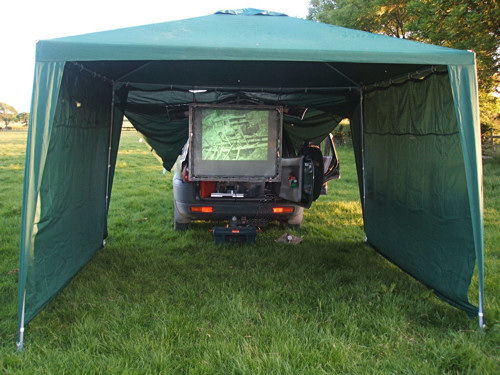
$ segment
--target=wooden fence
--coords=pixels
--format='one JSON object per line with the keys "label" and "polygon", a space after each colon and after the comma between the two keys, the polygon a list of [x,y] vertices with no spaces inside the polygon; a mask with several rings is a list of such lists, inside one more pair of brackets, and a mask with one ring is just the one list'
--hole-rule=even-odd
{"label": "wooden fence", "polygon": [[497,142],[494,140],[499,139],[500,139],[500,135],[495,135],[492,130],[490,135],[486,137],[485,137],[483,145],[486,146],[486,145],[491,146],[491,151],[494,155],[495,154],[496,144]]}

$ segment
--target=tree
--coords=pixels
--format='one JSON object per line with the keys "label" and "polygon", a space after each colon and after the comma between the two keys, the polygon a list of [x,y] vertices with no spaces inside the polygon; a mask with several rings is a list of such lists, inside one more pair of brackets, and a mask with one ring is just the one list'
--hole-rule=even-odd
{"label": "tree", "polygon": [[0,119],[4,122],[6,129],[7,127],[10,122],[15,120],[17,115],[17,110],[13,107],[9,105],[4,103],[0,103]]}
{"label": "tree", "polygon": [[16,117],[17,121],[23,123],[25,127],[26,126],[27,126],[29,122],[29,113],[25,112],[20,112]]}
{"label": "tree", "polygon": [[311,0],[308,18],[322,22],[365,31],[384,34],[400,38],[411,38],[409,31],[408,26],[416,17],[414,14],[407,11],[408,0]]}
{"label": "tree", "polygon": [[498,89],[498,53],[500,45],[500,8],[497,0],[449,0],[433,1],[413,0],[408,3],[408,11],[420,16],[414,19],[408,25],[417,40],[443,46],[466,50],[476,51],[478,72],[479,87],[482,92],[489,93]]}
{"label": "tree", "polygon": [[498,117],[499,98],[490,94],[494,92],[499,93],[499,81],[500,21],[500,8],[496,0],[360,0],[311,0],[308,18],[322,22],[402,38],[406,38],[442,46],[476,51],[482,128],[494,128],[500,131],[500,121]]}

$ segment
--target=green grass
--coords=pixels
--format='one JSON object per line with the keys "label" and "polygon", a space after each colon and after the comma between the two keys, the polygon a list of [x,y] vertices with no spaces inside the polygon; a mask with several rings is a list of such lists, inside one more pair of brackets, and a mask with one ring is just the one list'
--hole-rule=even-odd
{"label": "green grass", "polygon": [[[0,373],[81,374],[109,373],[130,374],[394,374],[500,374],[500,248],[500,201],[500,157],[485,161],[485,171],[486,317],[487,327],[483,333],[477,327],[477,320],[437,299],[423,286],[362,243],[364,237],[352,150],[347,147],[340,148],[342,180],[330,182],[330,192],[305,213],[303,228],[293,232],[305,240],[297,246],[274,242],[284,232],[276,225],[270,225],[259,235],[255,245],[215,245],[207,223],[196,223],[189,232],[174,233],[171,178],[139,141],[135,132],[125,132],[122,138],[111,205],[107,245],[43,311],[26,327],[25,351],[16,353],[17,274],[25,132],[4,132],[0,137]],[[471,301],[477,301],[477,280],[474,276],[470,293]]]}

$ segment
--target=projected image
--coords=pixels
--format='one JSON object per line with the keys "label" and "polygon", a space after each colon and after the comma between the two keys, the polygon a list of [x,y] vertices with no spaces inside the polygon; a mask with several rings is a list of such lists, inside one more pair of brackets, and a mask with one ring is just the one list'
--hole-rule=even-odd
{"label": "projected image", "polygon": [[250,110],[246,111],[227,109],[204,109],[202,116],[202,160],[230,160],[234,161],[249,160],[267,160],[268,154],[268,132],[269,112],[261,110]]}

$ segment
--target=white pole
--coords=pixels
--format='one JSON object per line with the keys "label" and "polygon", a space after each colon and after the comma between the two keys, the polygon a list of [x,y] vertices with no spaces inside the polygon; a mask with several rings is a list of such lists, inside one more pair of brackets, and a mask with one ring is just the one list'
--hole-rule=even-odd
{"label": "white pole", "polygon": [[17,351],[19,352],[23,350],[24,334],[24,324],[25,308],[26,294],[26,290],[24,290],[23,301],[22,307],[20,324],[19,335],[19,341],[16,343],[17,347]]}
{"label": "white pole", "polygon": [[[366,184],[365,161],[365,145],[364,138],[365,134],[364,129],[364,92],[362,88],[360,91],[360,110],[361,132],[361,153],[362,159],[361,157],[362,169],[363,195],[362,199],[363,211],[364,215],[366,211]],[[368,240],[365,231],[365,242],[369,241]]]}
{"label": "white pole", "polygon": [[485,327],[484,319],[483,300],[483,296],[481,290],[481,288],[479,288],[479,309],[478,316],[479,326],[482,331]]}

